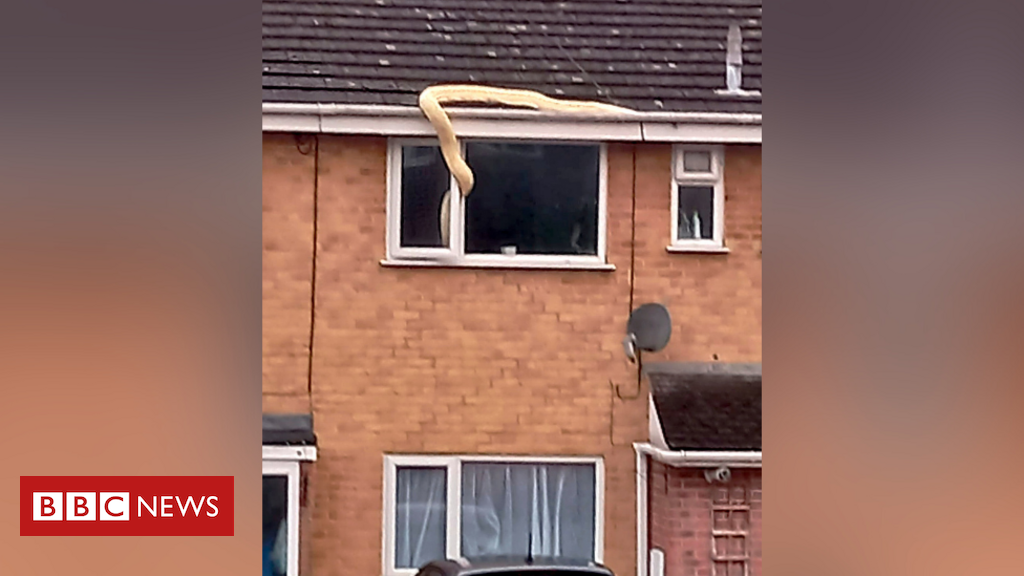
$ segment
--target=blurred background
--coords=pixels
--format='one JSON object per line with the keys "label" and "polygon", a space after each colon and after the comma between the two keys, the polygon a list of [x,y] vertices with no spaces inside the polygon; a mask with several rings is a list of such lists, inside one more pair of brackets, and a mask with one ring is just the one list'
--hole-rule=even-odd
{"label": "blurred background", "polygon": [[[5,574],[256,574],[260,564],[260,277],[259,50],[259,7],[242,3],[16,2],[7,5],[0,27],[0,45],[10,57],[0,63],[5,89],[0,97],[0,298],[0,440],[6,459],[0,479],[0,540]],[[235,475],[235,537],[110,538],[18,537],[18,484],[20,475]]]}
{"label": "blurred background", "polygon": [[[34,2],[15,0],[0,25],[4,90],[0,96],[0,440],[6,460],[0,480],[0,540],[4,574],[253,574],[259,560],[260,257],[259,7],[241,2]],[[1024,391],[1020,387],[1024,229],[1019,224],[1022,200],[1019,3],[789,2],[768,7],[770,61],[764,208],[769,250],[765,263],[765,440],[768,450],[765,558],[768,573],[798,575],[1019,573],[1014,551],[1024,532],[1020,526]],[[236,476],[236,536],[229,538],[19,538],[16,512],[18,476],[31,474],[227,474]]]}

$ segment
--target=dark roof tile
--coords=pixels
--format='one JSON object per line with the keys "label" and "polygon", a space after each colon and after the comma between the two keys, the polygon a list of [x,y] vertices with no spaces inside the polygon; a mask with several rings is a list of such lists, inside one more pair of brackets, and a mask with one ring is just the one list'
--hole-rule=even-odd
{"label": "dark roof tile", "polygon": [[417,93],[431,83],[470,82],[536,90],[549,95],[602,100],[641,110],[760,112],[761,98],[722,96],[715,92],[725,86],[725,44],[728,25],[740,24],[744,40],[744,88],[755,91],[761,87],[761,0],[635,0],[628,2],[602,0],[550,2],[503,0],[267,0],[263,2],[263,84],[265,101],[279,101],[415,105]]}
{"label": "dark roof tile", "polygon": [[672,450],[689,450],[736,451],[761,450],[761,369],[759,364],[685,363],[666,363],[649,366],[644,368],[651,385],[652,396],[665,439]]}
{"label": "dark roof tile", "polygon": [[316,438],[313,427],[312,414],[271,414],[263,413],[262,418],[262,444],[267,445],[316,445]]}

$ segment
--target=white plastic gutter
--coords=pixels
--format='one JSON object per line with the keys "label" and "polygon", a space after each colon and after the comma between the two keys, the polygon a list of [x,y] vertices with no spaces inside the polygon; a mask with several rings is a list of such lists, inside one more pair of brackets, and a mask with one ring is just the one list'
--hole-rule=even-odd
{"label": "white plastic gutter", "polygon": [[[638,122],[721,124],[748,124],[761,125],[763,115],[748,113],[701,113],[679,112],[642,112],[620,115],[575,113],[571,114],[521,109],[450,107],[444,108],[453,119],[466,118],[505,120],[531,120],[576,118],[604,122]],[[262,110],[264,114],[332,116],[372,116],[382,118],[422,118],[422,112],[416,107],[406,106],[304,103],[263,103]]]}
{"label": "white plastic gutter", "polygon": [[[698,142],[707,143],[761,143],[761,114],[747,114],[660,112],[641,112],[617,115],[574,114],[518,109],[446,107],[460,136],[481,138],[559,139],[601,141]],[[299,103],[264,103],[262,124],[264,132],[284,132],[381,135],[386,136],[430,136],[436,133],[418,107],[408,106]]]}
{"label": "white plastic gutter", "polygon": [[638,454],[650,456],[656,460],[673,467],[716,467],[720,466],[761,468],[762,451],[701,451],[667,450],[656,447],[648,443],[635,443],[634,448]]}
{"label": "white plastic gutter", "polygon": [[276,445],[263,445],[262,450],[262,456],[263,460],[287,461],[307,461],[312,462],[317,460],[317,448],[314,446],[301,445],[301,446]]}
{"label": "white plastic gutter", "polygon": [[633,443],[636,454],[637,530],[637,576],[648,576],[648,481],[648,457],[673,467],[715,467],[724,466],[733,467],[760,468],[762,464],[762,451],[677,451],[661,449],[648,443]]}

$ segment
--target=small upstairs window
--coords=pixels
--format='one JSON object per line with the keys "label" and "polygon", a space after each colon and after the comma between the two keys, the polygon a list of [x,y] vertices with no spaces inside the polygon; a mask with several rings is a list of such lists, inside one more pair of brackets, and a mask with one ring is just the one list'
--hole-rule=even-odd
{"label": "small upstairs window", "polygon": [[675,149],[673,167],[672,198],[672,223],[670,251],[724,251],[724,221],[723,150],[718,146],[680,146]]}

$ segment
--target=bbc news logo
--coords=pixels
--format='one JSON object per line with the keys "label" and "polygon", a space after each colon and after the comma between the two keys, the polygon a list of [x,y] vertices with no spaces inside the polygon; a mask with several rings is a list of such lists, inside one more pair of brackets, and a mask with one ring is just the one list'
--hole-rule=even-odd
{"label": "bbc news logo", "polygon": [[21,536],[232,536],[234,532],[234,478],[229,476],[133,476],[127,477],[73,476],[21,476]]}
{"label": "bbc news logo", "polygon": [[[33,521],[93,521],[98,519],[104,521],[129,521],[131,514],[128,507],[132,501],[131,494],[127,492],[33,492]],[[183,503],[180,496],[170,496],[152,497],[152,504],[145,497],[137,496],[138,511],[136,517],[143,517],[144,511],[153,517],[175,518],[175,502],[182,517],[186,517],[189,511],[198,518],[206,504],[205,516],[213,518],[219,515],[218,496],[201,496],[197,502],[193,496],[188,496]]]}

